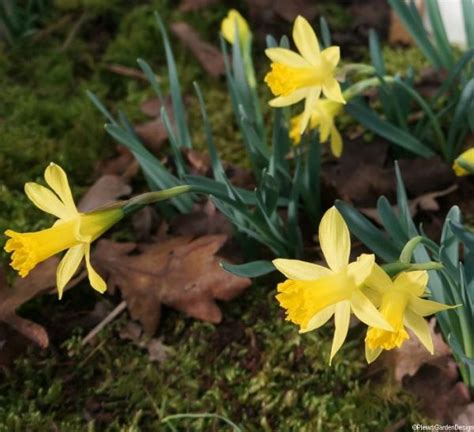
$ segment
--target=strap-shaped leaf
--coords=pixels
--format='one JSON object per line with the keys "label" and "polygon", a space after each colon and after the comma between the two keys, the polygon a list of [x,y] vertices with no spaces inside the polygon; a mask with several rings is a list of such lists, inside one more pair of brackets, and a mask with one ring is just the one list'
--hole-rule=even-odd
{"label": "strap-shaped leaf", "polygon": [[350,101],[344,109],[364,126],[375,133],[385,138],[394,144],[420,156],[428,158],[434,154],[432,150],[426,146],[420,141],[409,133],[397,127],[382,119],[371,110],[359,102]]}
{"label": "strap-shaped leaf", "polygon": [[165,26],[159,14],[155,11],[155,17],[163,39],[163,43],[165,50],[170,88],[174,117],[176,124],[176,133],[178,137],[178,145],[181,147],[191,148],[192,147],[190,135],[187,123],[179,80],[176,65]]}
{"label": "strap-shaped leaf", "polygon": [[357,210],[348,204],[338,200],[335,205],[344,218],[350,230],[358,239],[383,260],[386,262],[392,262],[397,261],[400,251],[391,241],[385,233],[378,228]]}
{"label": "strap-shaped leaf", "polygon": [[220,264],[223,269],[237,276],[244,277],[254,278],[266,275],[275,271],[277,271],[271,261],[266,261],[262,260],[260,261],[256,261],[250,262],[243,264],[237,265],[222,261]]}

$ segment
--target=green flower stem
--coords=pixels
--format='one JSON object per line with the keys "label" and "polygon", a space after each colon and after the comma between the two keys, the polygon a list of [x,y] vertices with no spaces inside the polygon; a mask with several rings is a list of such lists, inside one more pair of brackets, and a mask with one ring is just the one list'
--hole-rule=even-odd
{"label": "green flower stem", "polygon": [[390,276],[392,277],[403,271],[431,270],[440,270],[444,267],[442,263],[430,261],[425,263],[417,264],[398,262],[382,265],[383,270]]}
{"label": "green flower stem", "polygon": [[[372,77],[358,82],[346,89],[343,93],[344,99],[348,100],[361,93],[368,88],[378,86],[382,83],[379,77]],[[390,76],[384,76],[383,79],[386,83],[391,83],[395,82],[394,77]]]}
{"label": "green flower stem", "polygon": [[400,255],[399,260],[402,263],[410,263],[414,252],[419,243],[423,242],[423,237],[421,236],[416,236],[408,241],[405,245]]}
{"label": "green flower stem", "polygon": [[123,206],[123,211],[125,216],[127,216],[132,213],[133,213],[150,204],[169,199],[174,197],[191,191],[192,187],[189,185],[180,185],[164,190],[145,193],[134,197],[125,202]]}

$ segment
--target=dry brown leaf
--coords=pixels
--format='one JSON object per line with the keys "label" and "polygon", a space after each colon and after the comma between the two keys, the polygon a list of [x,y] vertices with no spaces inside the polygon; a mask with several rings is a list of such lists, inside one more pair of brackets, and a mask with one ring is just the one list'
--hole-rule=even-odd
{"label": "dry brown leaf", "polygon": [[138,171],[138,165],[132,154],[128,149],[120,145],[116,147],[118,155],[109,159],[99,162],[97,170],[101,175],[117,175],[122,176],[126,178],[132,178]]}
{"label": "dry brown leaf", "polygon": [[453,423],[457,425],[472,426],[474,425],[474,403],[470,403],[468,404],[454,409],[453,418]]}
{"label": "dry brown leaf", "polygon": [[[0,321],[4,322],[29,339],[45,349],[49,344],[49,339],[46,330],[40,325],[16,315],[17,308],[38,295],[50,292],[54,292],[56,287],[56,269],[59,263],[59,258],[52,257],[36,266],[26,278],[17,278],[12,286],[8,286],[3,274],[3,270],[0,270]],[[85,273],[80,273],[67,285],[66,289],[68,289],[76,284],[85,277]]]}
{"label": "dry brown leaf", "polygon": [[317,13],[316,3],[310,0],[294,0],[290,1],[286,0],[275,0],[273,4],[274,9],[277,14],[284,19],[289,22],[293,22],[298,15],[302,15],[310,21],[314,19]]}
{"label": "dry brown leaf", "polygon": [[161,304],[167,305],[195,318],[216,323],[221,322],[222,314],[215,300],[230,300],[239,294],[251,284],[250,279],[237,277],[226,272],[219,265],[220,260],[215,254],[222,247],[226,240],[226,235],[211,235],[193,239],[189,237],[176,237],[153,244],[120,244],[102,239],[97,246],[94,259],[95,264],[104,276],[108,276],[108,284],[110,288],[118,287],[126,301],[132,317],[140,321],[148,334],[153,334],[158,326],[160,318]]}
{"label": "dry brown leaf", "polygon": [[[174,125],[173,118],[173,111],[172,100],[170,96],[167,96],[164,100],[164,105],[158,97],[153,97],[144,101],[140,105],[140,110],[146,115],[152,118],[160,117],[162,107],[165,108],[172,123]],[[187,102],[187,95],[184,96],[184,101]]]}
{"label": "dry brown leaf", "polygon": [[444,341],[440,333],[435,332],[436,319],[432,318],[429,323],[434,346],[434,355],[430,354],[414,335],[410,331],[410,339],[405,342],[401,348],[385,352],[381,358],[382,366],[388,367],[393,373],[395,380],[405,388],[419,398],[423,412],[430,417],[446,422],[451,421],[454,407],[464,406],[470,401],[469,392],[465,384],[460,381],[457,365],[448,346]]}
{"label": "dry brown leaf", "polygon": [[[393,44],[413,45],[413,40],[406,28],[394,10],[391,10],[390,15],[390,19],[388,40],[390,44],[395,45]],[[424,4],[423,0],[416,0],[415,4],[420,14],[423,14],[424,8]]]}
{"label": "dry brown leaf", "polygon": [[[430,212],[438,211],[440,207],[437,199],[447,195],[457,190],[459,185],[455,184],[441,191],[431,192],[421,195],[409,201],[410,216],[415,217],[420,210]],[[376,222],[380,225],[383,225],[378,210],[375,208],[359,208],[360,212]],[[398,209],[396,205],[392,205],[392,209],[397,215]]]}
{"label": "dry brown leaf", "polygon": [[112,175],[104,175],[97,180],[81,198],[77,206],[80,211],[84,212],[91,211],[97,208],[113,203],[119,198],[130,194],[132,190],[123,177]]}
{"label": "dry brown leaf", "polygon": [[211,200],[206,200],[204,203],[196,204],[192,212],[175,216],[170,223],[171,230],[174,234],[188,236],[200,236],[212,234],[224,234],[229,236],[232,234],[233,228],[228,218],[223,215],[215,206]]}
{"label": "dry brown leaf", "polygon": [[202,66],[211,76],[216,77],[224,74],[225,70],[224,60],[221,52],[214,46],[204,41],[196,30],[184,22],[176,22],[171,25],[171,30],[180,40],[193,54]]}
{"label": "dry brown leaf", "polygon": [[383,359],[384,364],[390,367],[393,371],[394,377],[400,384],[405,376],[411,376],[415,375],[422,365],[432,362],[440,358],[451,354],[451,350],[444,340],[441,334],[434,331],[436,323],[436,319],[432,318],[429,323],[433,340],[434,348],[434,355],[431,355],[419,341],[417,337],[409,330],[410,338],[403,344],[401,348],[387,351]]}
{"label": "dry brown leaf", "polygon": [[159,221],[159,217],[155,209],[151,206],[147,206],[136,212],[132,217],[132,225],[138,241],[145,240],[150,238],[153,231],[157,228]]}
{"label": "dry brown leaf", "polygon": [[168,358],[171,348],[163,343],[161,339],[153,338],[147,344],[147,348],[149,355],[149,360],[153,362],[153,361],[157,362],[161,364],[165,362]]}
{"label": "dry brown leaf", "polygon": [[134,128],[139,137],[141,138],[146,146],[155,153],[158,153],[166,141],[168,136],[167,133],[166,128],[161,120],[158,117],[157,119],[134,126]]}
{"label": "dry brown leaf", "polygon": [[218,3],[218,0],[182,0],[180,4],[178,9],[183,12],[197,11],[198,10],[214,5],[214,4]]}

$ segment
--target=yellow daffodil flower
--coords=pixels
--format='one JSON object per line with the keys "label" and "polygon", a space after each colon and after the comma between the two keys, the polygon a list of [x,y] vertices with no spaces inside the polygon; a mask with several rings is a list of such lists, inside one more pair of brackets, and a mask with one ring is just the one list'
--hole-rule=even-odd
{"label": "yellow daffodil flower", "polygon": [[371,274],[365,281],[366,286],[363,290],[376,304],[384,318],[392,327],[394,331],[389,331],[379,328],[369,327],[366,338],[366,358],[369,363],[373,362],[384,349],[389,350],[401,346],[409,337],[405,327],[411,330],[432,355],[434,350],[429,325],[423,317],[454,307],[421,298],[425,294],[428,281],[428,273],[424,271],[401,272],[393,281],[379,266],[375,265]]}
{"label": "yellow daffodil flower", "polygon": [[283,48],[269,48],[265,52],[272,62],[270,72],[266,75],[265,80],[272,92],[276,97],[268,103],[274,107],[280,107],[292,105],[305,99],[304,111],[300,123],[300,135],[304,132],[315,106],[322,92],[326,98],[339,103],[345,103],[340,86],[335,77],[335,70],[340,58],[340,49],[336,46],[332,46],[320,52],[318,40],[311,26],[302,16],[298,16],[294,22],[293,33],[293,39],[299,53]]}
{"label": "yellow daffodil flower", "polygon": [[[470,148],[462,153],[458,157],[454,162],[452,167],[457,177],[458,176],[465,176],[474,173],[474,148]],[[466,169],[467,166],[471,169]]]}
{"label": "yellow daffodil flower", "polygon": [[[319,136],[322,143],[326,142],[330,138],[331,151],[335,157],[340,157],[342,153],[343,143],[342,138],[335,124],[335,117],[343,110],[343,104],[326,99],[321,99],[316,104],[311,114],[309,125],[309,129],[314,129],[319,128]],[[290,137],[294,144],[298,145],[301,141],[300,126],[303,114],[291,118]]]}
{"label": "yellow daffodil flower", "polygon": [[58,253],[67,250],[57,269],[57,286],[59,298],[61,298],[64,288],[73,276],[84,257],[90,283],[93,288],[102,293],[106,290],[106,284],[90,264],[90,244],[121,219],[124,214],[122,208],[111,208],[93,212],[83,213],[78,212],[73,199],[66,174],[58,165],[51,163],[45,170],[44,178],[50,189],[33,182],[25,184],[25,192],[29,199],[40,209],[59,218],[52,227],[36,232],[20,233],[10,230],[5,231],[5,235],[10,237],[5,246],[5,250],[12,253],[11,265],[22,277],[26,277],[37,264]]}
{"label": "yellow daffodil flower", "polygon": [[244,49],[250,44],[252,36],[249,26],[247,22],[237,10],[231,9],[221,23],[221,32],[225,40],[231,44],[235,43],[234,42],[236,28],[237,30],[241,48]]}
{"label": "yellow daffodil flower", "polygon": [[349,263],[350,247],[350,236],[349,231],[342,217],[336,208],[332,207],[324,214],[319,227],[319,239],[321,248],[329,268],[299,260],[279,259],[272,261],[276,268],[288,278],[285,282],[279,284],[277,299],[282,307],[286,309],[287,319],[298,325],[301,332],[306,332],[322,327],[334,314],[335,320],[335,332],[330,357],[330,362],[344,342],[348,331],[351,311],[362,321],[368,325],[387,330],[393,330],[362,291],[361,287],[372,272],[374,265],[374,255],[363,254],[355,262]]}

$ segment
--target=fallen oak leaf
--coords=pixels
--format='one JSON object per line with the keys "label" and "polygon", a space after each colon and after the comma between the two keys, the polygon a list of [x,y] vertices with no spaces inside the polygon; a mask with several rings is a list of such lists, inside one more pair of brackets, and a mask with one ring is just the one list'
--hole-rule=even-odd
{"label": "fallen oak leaf", "polygon": [[193,54],[202,66],[211,76],[216,77],[224,74],[225,70],[224,58],[221,52],[214,46],[204,41],[196,30],[184,22],[176,22],[171,24],[171,30],[180,40]]}
{"label": "fallen oak leaf", "polygon": [[222,313],[214,300],[229,300],[237,296],[251,284],[250,279],[238,277],[224,271],[219,264],[221,259],[215,255],[228,238],[224,235],[208,235],[194,239],[189,236],[175,237],[152,244],[119,244],[106,240],[99,241],[94,256],[94,263],[108,279],[108,285],[120,289],[130,311],[132,318],[141,322],[147,334],[154,334],[159,323],[162,303],[195,318],[219,324],[222,318]]}
{"label": "fallen oak leaf", "polygon": [[[410,216],[415,217],[419,210],[435,212],[440,209],[437,199],[452,193],[458,189],[458,185],[454,184],[444,190],[426,193],[419,196],[409,201]],[[380,225],[383,225],[378,210],[375,208],[360,208],[360,212],[376,222]],[[391,205],[392,209],[396,214],[398,211],[396,205]]]}
{"label": "fallen oak leaf", "polygon": [[166,128],[163,123],[159,118],[154,119],[154,120],[139,124],[134,126],[135,131],[147,147],[155,153],[158,153],[168,138],[168,134]]}
{"label": "fallen oak leaf", "polygon": [[[29,339],[45,349],[49,344],[49,339],[46,331],[43,326],[21,317],[16,314],[16,310],[22,305],[33,298],[45,293],[54,292],[56,289],[56,269],[59,263],[59,258],[55,257],[51,257],[35,267],[26,278],[17,278],[11,287],[6,282],[2,269],[0,273],[0,321],[4,322]],[[72,279],[65,289],[68,289],[75,285],[85,277],[85,272],[81,272],[79,275]]]}

